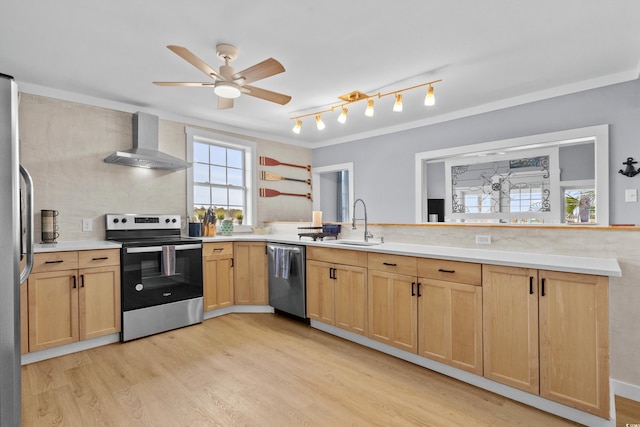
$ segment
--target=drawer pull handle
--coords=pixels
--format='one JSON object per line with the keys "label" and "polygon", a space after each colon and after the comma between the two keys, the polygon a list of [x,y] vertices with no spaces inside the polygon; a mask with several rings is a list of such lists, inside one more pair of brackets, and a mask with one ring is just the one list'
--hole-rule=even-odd
{"label": "drawer pull handle", "polygon": [[53,264],[62,263],[65,261],[63,260],[54,260],[52,261],[45,261],[45,264]]}
{"label": "drawer pull handle", "polygon": [[438,270],[439,272],[446,273],[455,273],[455,270],[439,269]]}
{"label": "drawer pull handle", "polygon": [[75,289],[77,286],[77,279],[75,275],[73,277],[73,288]]}
{"label": "drawer pull handle", "polygon": [[415,292],[415,287],[416,283],[414,282],[412,282],[411,285],[411,296],[415,296],[416,295]]}
{"label": "drawer pull handle", "polygon": [[420,293],[421,284],[419,281],[417,284],[417,292],[418,290],[417,296],[420,297],[422,296],[421,291]]}
{"label": "drawer pull handle", "polygon": [[387,266],[391,266],[394,267],[398,265],[395,263],[391,263],[383,262],[383,265]]}
{"label": "drawer pull handle", "polygon": [[82,274],[81,277],[81,287],[84,288],[85,286],[85,281],[84,274]]}
{"label": "drawer pull handle", "polygon": [[106,257],[95,257],[91,259],[94,261],[105,260],[107,260],[110,258]]}
{"label": "drawer pull handle", "polygon": [[531,276],[530,275],[529,285],[530,289],[529,290],[529,294],[533,294],[534,293],[533,286],[533,279],[535,279]]}
{"label": "drawer pull handle", "polygon": [[220,252],[224,250],[224,248],[213,248],[213,251],[216,252]]}
{"label": "drawer pull handle", "polygon": [[541,281],[541,296],[544,297],[545,295],[545,278],[542,278]]}

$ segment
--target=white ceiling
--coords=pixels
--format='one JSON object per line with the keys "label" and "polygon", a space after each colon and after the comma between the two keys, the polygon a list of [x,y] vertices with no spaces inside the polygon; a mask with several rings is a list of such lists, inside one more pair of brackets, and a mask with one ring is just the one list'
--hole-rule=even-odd
{"label": "white ceiling", "polygon": [[[137,109],[194,124],[203,124],[273,140],[313,147],[352,140],[549,97],[638,78],[640,59],[640,0],[540,0],[527,2],[510,0],[351,0],[297,1],[157,0],[59,1],[8,0],[0,11],[0,72],[14,76],[22,90],[44,94],[51,90],[71,98],[76,94],[132,105]],[[155,86],[152,81],[207,81],[207,77],[165,47],[170,44],[185,46],[215,69],[222,65],[214,50],[217,43],[231,43],[239,48],[239,58],[231,64],[239,71],[272,56],[283,64],[287,72],[254,83],[252,85],[293,96],[291,102],[283,106],[247,96],[237,99],[232,110],[216,110],[217,99],[210,88]],[[347,124],[336,123],[338,112],[322,116],[328,128],[317,132],[313,118],[306,118],[300,135],[292,134],[292,116],[317,111],[339,102],[337,97],[355,90],[367,93],[387,92],[436,79],[444,81],[435,85],[436,106],[423,107],[424,88],[405,92],[403,113],[392,113],[393,96],[377,99],[374,118],[364,118],[365,102],[352,104]]]}

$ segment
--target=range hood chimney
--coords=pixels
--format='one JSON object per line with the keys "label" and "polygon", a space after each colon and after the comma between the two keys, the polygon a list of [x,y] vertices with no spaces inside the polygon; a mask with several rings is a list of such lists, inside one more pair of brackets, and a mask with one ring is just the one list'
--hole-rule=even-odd
{"label": "range hood chimney", "polygon": [[133,114],[133,148],[129,150],[115,152],[103,160],[107,163],[120,164],[120,165],[176,171],[185,169],[192,166],[192,164],[180,159],[158,151],[158,126],[159,120],[157,116],[140,112]]}

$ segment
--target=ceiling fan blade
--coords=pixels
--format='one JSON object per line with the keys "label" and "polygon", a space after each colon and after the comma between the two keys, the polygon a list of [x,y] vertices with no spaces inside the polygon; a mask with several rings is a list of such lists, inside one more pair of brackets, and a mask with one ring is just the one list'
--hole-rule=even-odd
{"label": "ceiling fan blade", "polygon": [[228,109],[233,108],[234,104],[234,99],[232,98],[226,98],[218,96],[218,109]]}
{"label": "ceiling fan blade", "polygon": [[214,82],[153,82],[153,84],[160,86],[190,86],[195,87],[210,86],[214,86]]}
{"label": "ceiling fan blade", "polygon": [[233,80],[244,79],[243,84],[250,83],[284,72],[285,68],[276,59],[270,58],[242,71],[235,73],[232,77]]}
{"label": "ceiling fan blade", "polygon": [[173,45],[169,45],[166,47],[188,62],[210,77],[216,79],[224,80],[224,78],[217,72],[202,60],[186,48],[184,47]]}
{"label": "ceiling fan blade", "polygon": [[252,96],[283,105],[287,104],[291,100],[291,96],[286,95],[252,86],[245,85],[242,87],[251,90],[246,94]]}

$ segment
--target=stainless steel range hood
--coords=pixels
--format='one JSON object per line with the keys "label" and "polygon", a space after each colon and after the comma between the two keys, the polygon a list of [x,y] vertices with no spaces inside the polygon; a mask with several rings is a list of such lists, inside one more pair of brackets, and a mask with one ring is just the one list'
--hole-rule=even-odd
{"label": "stainless steel range hood", "polygon": [[159,120],[157,116],[140,112],[133,115],[133,148],[129,150],[115,152],[103,160],[107,163],[120,164],[120,165],[177,171],[185,169],[192,166],[192,164],[176,157],[163,153],[158,150],[158,126]]}

